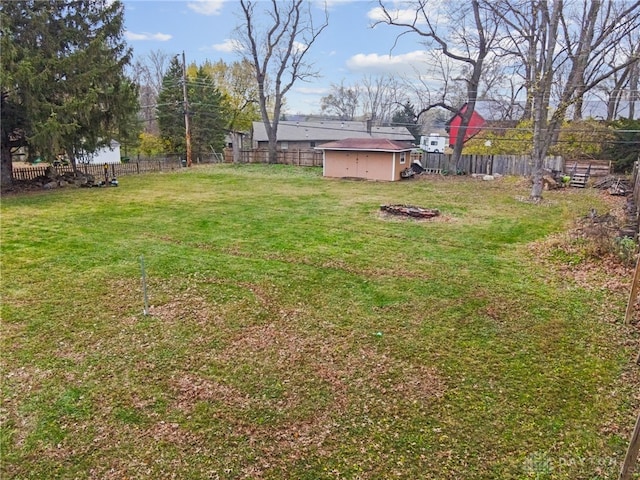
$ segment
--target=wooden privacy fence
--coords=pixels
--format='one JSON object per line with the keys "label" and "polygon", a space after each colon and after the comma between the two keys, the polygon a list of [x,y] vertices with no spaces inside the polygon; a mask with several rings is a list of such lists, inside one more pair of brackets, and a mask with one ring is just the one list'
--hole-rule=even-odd
{"label": "wooden privacy fence", "polygon": [[[429,173],[443,173],[454,174],[458,173],[492,175],[496,174],[520,176],[530,176],[533,172],[533,163],[530,156],[526,155],[463,155],[457,164],[451,160],[453,155],[424,153],[420,163]],[[564,171],[564,162],[561,156],[552,156],[545,158],[544,168],[549,170]]]}
{"label": "wooden privacy fence", "polygon": [[[495,174],[521,176],[528,176],[532,174],[533,166],[530,156],[522,155],[463,155],[457,165],[452,162],[452,155],[425,153],[420,155],[412,153],[411,160],[419,162],[429,173],[454,174],[458,173],[473,174]],[[114,178],[124,175],[177,170],[187,165],[183,157],[177,154],[163,157],[141,158],[127,163],[109,164],[109,175]],[[323,166],[323,152],[312,149],[289,149],[278,151],[278,163],[297,166]],[[13,169],[13,180],[30,180],[46,176],[48,165],[42,165]],[[240,151],[240,163],[268,163],[268,149],[253,149]],[[195,157],[193,165],[222,162],[233,163],[233,152],[229,149],[225,149],[224,154],[215,154]],[[564,158],[557,156],[545,158],[544,169],[564,172],[570,165],[565,166]],[[98,179],[102,179],[104,175],[104,165],[78,164],[77,168],[79,172],[92,175]],[[53,168],[60,174],[73,171],[71,166],[58,166]]]}
{"label": "wooden privacy fence", "polygon": [[[300,166],[322,166],[323,162],[323,152],[312,149],[288,149],[277,151],[277,163],[282,164]],[[267,149],[254,149],[250,150],[241,150],[239,163],[269,163]],[[225,149],[224,155],[226,163],[233,163],[233,152],[229,149]]]}
{"label": "wooden privacy fence", "polygon": [[[411,153],[411,162],[417,161],[430,173],[443,173],[454,174],[458,172],[469,174],[500,174],[505,175],[528,176],[532,174],[533,166],[530,156],[522,155],[463,155],[457,166],[451,161],[452,155],[426,153],[422,154]],[[311,149],[291,149],[287,150],[279,150],[277,163],[282,164],[302,166],[322,166],[322,152]],[[263,149],[241,150],[239,163],[268,163],[268,149]],[[544,168],[551,170],[564,171],[564,162],[562,157],[546,157]],[[225,163],[233,163],[233,152],[227,148],[224,153]]]}

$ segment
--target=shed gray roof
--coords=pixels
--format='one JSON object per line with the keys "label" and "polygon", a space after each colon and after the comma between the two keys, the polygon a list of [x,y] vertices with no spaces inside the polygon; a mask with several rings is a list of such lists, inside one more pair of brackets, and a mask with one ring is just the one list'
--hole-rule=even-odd
{"label": "shed gray roof", "polygon": [[[382,138],[399,141],[410,142],[416,141],[406,127],[388,127],[372,126],[370,135],[367,131],[366,122],[358,121],[319,121],[309,122],[279,121],[277,136],[279,142],[286,141],[304,141],[325,142],[341,140],[348,138]],[[253,141],[268,141],[265,128],[263,122],[253,122]]]}

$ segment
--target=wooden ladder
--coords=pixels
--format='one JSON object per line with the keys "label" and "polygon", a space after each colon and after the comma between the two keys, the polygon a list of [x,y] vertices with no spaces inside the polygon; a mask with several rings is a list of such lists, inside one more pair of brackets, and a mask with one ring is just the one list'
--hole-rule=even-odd
{"label": "wooden ladder", "polygon": [[571,176],[570,185],[572,187],[581,188],[585,188],[588,178],[588,174],[584,174],[580,173],[581,174],[575,174]]}
{"label": "wooden ladder", "polygon": [[577,163],[575,163],[570,176],[571,177],[569,185],[572,187],[581,188],[585,188],[590,175],[591,165],[590,163],[585,173],[578,173],[577,170]]}

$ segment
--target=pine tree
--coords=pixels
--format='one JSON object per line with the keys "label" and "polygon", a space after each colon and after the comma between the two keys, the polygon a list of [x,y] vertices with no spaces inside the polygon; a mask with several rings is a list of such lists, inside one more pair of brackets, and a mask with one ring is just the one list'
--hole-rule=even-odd
{"label": "pine tree", "polygon": [[[131,51],[123,41],[124,7],[119,1],[95,0],[79,0],[63,2],[52,0],[25,0],[2,3],[2,66],[1,88],[2,98],[2,153],[3,187],[12,180],[4,174],[11,171],[11,147],[24,146],[46,158],[51,158],[64,150],[74,162],[80,152],[92,153],[115,137],[121,141],[137,136],[135,117],[138,108],[136,87],[125,77],[124,70],[131,60]],[[16,121],[11,112],[20,112],[23,121]]]}
{"label": "pine tree", "polygon": [[186,149],[183,94],[182,85],[182,67],[177,58],[178,57],[174,57],[171,62],[162,82],[162,87],[158,96],[157,113],[158,126],[160,131],[160,135],[167,145],[170,152],[179,153],[185,153]]}
{"label": "pine tree", "polygon": [[225,111],[223,103],[223,97],[213,80],[201,66],[194,81],[188,86],[191,93],[189,105],[192,113],[192,144],[193,152],[197,155],[209,154],[214,150],[220,152],[224,146],[224,138],[227,127],[225,120]]}
{"label": "pine tree", "polygon": [[392,117],[392,124],[394,125],[405,126],[414,137],[416,144],[420,144],[420,138],[421,128],[419,124],[417,124],[417,115],[414,106],[410,101],[406,101],[402,108],[397,110]]}
{"label": "pine tree", "polygon": [[[228,127],[225,120],[226,110],[223,101],[223,96],[212,78],[204,67],[196,68],[193,64],[187,71],[187,87],[188,111],[190,123],[192,151],[194,155],[203,155],[210,154],[212,150],[221,151],[224,145],[224,136]],[[168,144],[171,151],[178,153],[186,153],[186,137],[184,117],[184,96],[182,83],[183,79],[182,68],[177,58],[174,58],[163,80],[163,85],[158,98],[158,123],[162,138]]]}
{"label": "pine tree", "polygon": [[621,172],[630,173],[633,169],[633,165],[640,157],[640,120],[636,119],[622,118],[611,123],[614,130],[614,137],[606,147],[605,151],[609,158],[615,159],[614,168],[615,172]]}

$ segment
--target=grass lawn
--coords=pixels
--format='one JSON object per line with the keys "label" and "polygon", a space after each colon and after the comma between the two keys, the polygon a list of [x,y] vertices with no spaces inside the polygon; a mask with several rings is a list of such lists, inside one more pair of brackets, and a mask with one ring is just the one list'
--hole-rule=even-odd
{"label": "grass lawn", "polygon": [[[391,184],[322,179],[320,169],[256,165],[220,165],[173,173],[122,177],[118,188],[60,190],[2,198],[2,383],[1,478],[205,479],[612,479],[617,478],[640,403],[636,329],[622,325],[632,271],[624,268],[618,283],[595,265],[587,268],[586,246],[567,252],[552,240],[595,207],[600,214],[611,208],[612,198],[596,189],[549,191],[542,206],[526,203],[530,185],[520,178],[503,178],[492,183],[465,177],[430,177]],[[442,216],[429,221],[399,220],[381,216],[378,206],[389,203],[438,208]],[[147,271],[149,314],[144,316],[140,256]]]}

